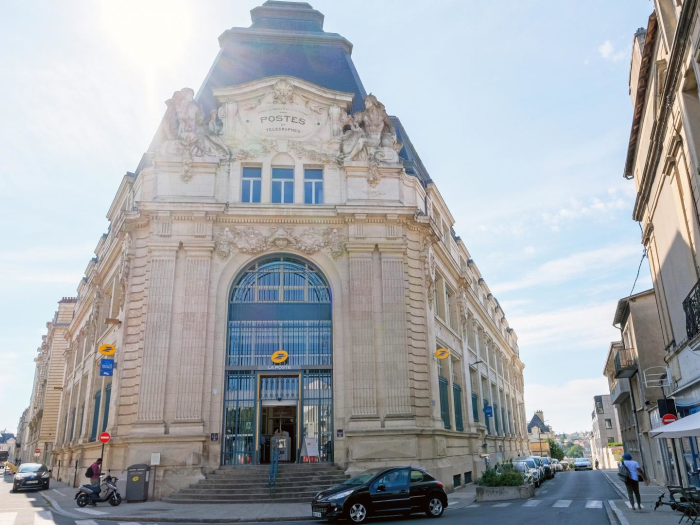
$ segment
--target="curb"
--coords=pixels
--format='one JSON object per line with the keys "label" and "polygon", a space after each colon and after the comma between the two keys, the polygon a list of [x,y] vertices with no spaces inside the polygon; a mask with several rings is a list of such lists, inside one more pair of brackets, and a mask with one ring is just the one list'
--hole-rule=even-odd
{"label": "curb", "polygon": [[603,474],[605,477],[608,483],[613,487],[623,500],[626,500],[628,497],[628,495],[622,491],[622,489],[609,477],[607,473],[603,472]]}
{"label": "curb", "polygon": [[616,517],[620,525],[630,525],[630,523],[621,511],[617,508],[616,504],[612,500],[608,500],[608,503]]}

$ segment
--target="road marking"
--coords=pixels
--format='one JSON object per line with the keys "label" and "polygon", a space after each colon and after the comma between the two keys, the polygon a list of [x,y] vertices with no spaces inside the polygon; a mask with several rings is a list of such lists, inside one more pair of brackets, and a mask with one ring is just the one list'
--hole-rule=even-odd
{"label": "road marking", "polygon": [[63,493],[56,489],[52,489],[52,491],[62,496],[66,496]]}
{"label": "road marking", "polygon": [[0,513],[0,525],[13,525],[17,516],[18,512],[4,512]]}
{"label": "road marking", "polygon": [[[631,510],[632,506],[629,501],[625,501],[626,504]],[[642,508],[644,508],[644,506],[642,505],[638,505]]]}
{"label": "road marking", "polygon": [[558,500],[553,506],[553,507],[558,508],[568,508],[571,504],[573,500]]}
{"label": "road marking", "polygon": [[82,509],[78,508],[77,511],[92,515],[107,515],[107,513],[105,512],[89,509]]}
{"label": "road marking", "polygon": [[592,508],[597,509],[602,508],[602,501],[600,500],[588,500],[586,503],[585,508]]}
{"label": "road marking", "polygon": [[51,511],[46,510],[44,511],[39,511],[35,513],[34,520],[34,525],[56,525]]}
{"label": "road marking", "polygon": [[75,523],[77,525],[98,525],[96,521],[92,520],[76,520]]}
{"label": "road marking", "polygon": [[630,525],[630,523],[626,518],[622,512],[618,509],[614,501],[612,500],[608,500],[608,503],[610,507],[615,514],[621,525]]}
{"label": "road marking", "polygon": [[506,507],[510,505],[512,503],[500,503],[493,505],[493,507]]}
{"label": "road marking", "polygon": [[478,504],[471,504],[466,507],[468,508],[477,508],[481,506]]}
{"label": "road marking", "polygon": [[118,525],[142,525],[138,522],[118,522]]}
{"label": "road marking", "polygon": [[535,507],[541,503],[542,501],[543,500],[538,500],[533,499],[526,501],[523,505],[523,507]]}

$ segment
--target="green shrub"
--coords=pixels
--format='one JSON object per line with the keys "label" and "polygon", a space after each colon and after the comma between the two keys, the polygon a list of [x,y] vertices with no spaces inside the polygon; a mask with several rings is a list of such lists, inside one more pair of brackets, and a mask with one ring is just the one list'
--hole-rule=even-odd
{"label": "green shrub", "polygon": [[607,444],[608,447],[612,447],[623,446],[623,443],[619,442],[612,442]]}
{"label": "green shrub", "polygon": [[524,476],[522,472],[514,468],[511,463],[506,465],[500,466],[498,471],[492,468],[487,468],[487,469],[478,481],[478,485],[489,487],[512,486],[519,486],[524,484]]}

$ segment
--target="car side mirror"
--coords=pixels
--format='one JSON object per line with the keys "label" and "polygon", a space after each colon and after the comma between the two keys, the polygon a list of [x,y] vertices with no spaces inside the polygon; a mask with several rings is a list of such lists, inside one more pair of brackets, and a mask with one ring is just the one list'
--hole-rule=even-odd
{"label": "car side mirror", "polygon": [[50,470],[49,468],[48,473],[51,474],[52,472],[51,468]]}
{"label": "car side mirror", "polygon": [[385,485],[381,484],[379,486],[378,484],[377,491],[386,491],[386,489]]}

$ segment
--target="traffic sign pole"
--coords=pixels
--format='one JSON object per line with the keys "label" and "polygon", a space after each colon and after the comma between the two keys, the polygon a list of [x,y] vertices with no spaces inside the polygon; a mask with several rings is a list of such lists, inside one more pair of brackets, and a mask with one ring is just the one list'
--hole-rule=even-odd
{"label": "traffic sign pole", "polygon": [[104,465],[104,452],[105,444],[109,442],[111,438],[111,436],[108,432],[104,432],[99,435],[99,440],[102,444],[102,447],[101,458]]}

